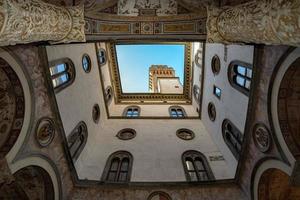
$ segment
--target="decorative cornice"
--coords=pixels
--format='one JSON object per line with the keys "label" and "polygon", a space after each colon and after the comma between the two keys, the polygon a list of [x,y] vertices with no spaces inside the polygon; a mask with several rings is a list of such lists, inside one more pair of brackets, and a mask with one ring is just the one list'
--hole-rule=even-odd
{"label": "decorative cornice", "polygon": [[[153,103],[160,103],[166,101],[180,101],[184,104],[191,104],[191,81],[192,77],[191,54],[191,43],[177,43],[185,45],[185,51],[184,74],[184,79],[183,94],[160,94],[154,93],[156,94],[150,93],[123,93],[121,83],[119,71],[119,67],[117,62],[117,58],[115,46],[115,43],[110,43],[106,46],[109,52],[111,63],[111,73],[113,85],[115,93],[116,103],[133,102],[139,103],[149,101]],[[169,43],[172,44],[178,44],[176,43]]]}

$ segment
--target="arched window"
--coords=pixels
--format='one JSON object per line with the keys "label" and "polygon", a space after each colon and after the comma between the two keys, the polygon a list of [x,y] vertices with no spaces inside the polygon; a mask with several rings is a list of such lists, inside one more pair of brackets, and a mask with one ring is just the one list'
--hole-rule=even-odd
{"label": "arched window", "polygon": [[238,160],[241,152],[242,143],[243,137],[240,131],[234,126],[232,122],[231,122],[227,119],[225,119],[222,124],[222,134],[225,142],[237,160]]}
{"label": "arched window", "polygon": [[160,191],[156,191],[152,193],[151,193],[147,199],[148,200],[171,200],[171,198],[167,193]]}
{"label": "arched window", "polygon": [[191,150],[192,151],[187,151],[182,155],[182,159],[185,172],[187,180],[190,181],[206,181],[213,180],[215,179],[213,174],[211,170],[207,160],[205,156],[201,153],[200,152]]}
{"label": "arched window", "polygon": [[128,182],[130,181],[131,171],[133,162],[133,158],[132,156],[129,152],[123,151],[119,151],[114,153],[109,157],[107,162],[102,176],[102,180],[108,182]]}
{"label": "arched window", "polygon": [[76,161],[83,149],[87,141],[88,134],[86,125],[82,120],[75,128],[72,132],[67,138],[69,151],[73,161],[74,162]]}
{"label": "arched window", "polygon": [[233,61],[229,66],[228,70],[228,75],[230,84],[236,89],[248,96],[249,94],[251,84],[252,76],[252,65],[250,64],[239,61]]}
{"label": "arched window", "polygon": [[169,111],[170,117],[175,118],[182,118],[186,117],[186,115],[185,111],[182,107],[178,106],[171,106],[169,109]]}
{"label": "arched window", "polygon": [[109,86],[105,89],[105,101],[108,102],[112,99],[112,88],[113,87]]}
{"label": "arched window", "polygon": [[130,118],[135,118],[140,116],[140,108],[137,106],[131,106],[126,108],[125,109],[123,115],[124,116]]}
{"label": "arched window", "polygon": [[50,62],[50,74],[52,82],[53,87],[56,93],[57,92],[58,92],[69,85],[74,81],[75,77],[75,70],[73,62],[69,59],[68,58],[64,58],[59,60]]}
{"label": "arched window", "polygon": [[198,85],[194,85],[193,87],[193,91],[194,97],[197,103],[200,104],[200,87]]}
{"label": "arched window", "polygon": [[98,59],[100,66],[104,65],[106,63],[107,59],[106,53],[105,49],[101,49],[103,48],[99,49],[98,54]]}

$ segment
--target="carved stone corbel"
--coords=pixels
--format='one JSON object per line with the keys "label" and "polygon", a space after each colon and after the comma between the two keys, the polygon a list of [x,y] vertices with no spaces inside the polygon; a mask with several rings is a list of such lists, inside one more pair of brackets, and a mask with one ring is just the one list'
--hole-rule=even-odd
{"label": "carved stone corbel", "polygon": [[0,46],[19,44],[42,41],[48,41],[58,43],[81,42],[85,42],[84,24],[85,26],[84,17],[84,11],[83,6],[69,7],[61,7],[46,3],[39,0],[24,0],[20,1],[12,0],[0,0]]}
{"label": "carved stone corbel", "polygon": [[281,44],[295,46],[300,46],[300,0],[258,0],[242,4],[237,6],[218,8],[212,6],[208,7],[207,32],[207,42],[222,43],[236,43],[241,42],[252,43],[275,44]]}

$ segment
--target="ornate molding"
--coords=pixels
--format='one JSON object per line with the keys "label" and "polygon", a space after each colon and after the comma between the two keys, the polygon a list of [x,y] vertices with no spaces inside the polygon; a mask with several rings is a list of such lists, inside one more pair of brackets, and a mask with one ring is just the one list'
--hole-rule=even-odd
{"label": "ornate molding", "polygon": [[296,0],[285,1],[281,0],[263,0],[259,1],[254,1],[236,6],[232,7],[217,8],[212,6],[208,7],[207,32],[207,41],[213,43],[232,43],[239,42],[273,44],[282,44],[296,46],[300,46],[300,2]]}
{"label": "ornate molding", "polygon": [[0,46],[12,45],[20,43],[26,43],[42,41],[49,41],[58,43],[79,42],[85,42],[84,23],[84,11],[83,6],[71,7],[64,8],[43,2],[39,0],[29,0],[19,1],[3,0],[0,4]]}
{"label": "ornate molding", "polygon": [[[107,48],[109,52],[111,63],[111,70],[114,90],[115,92],[115,97],[116,103],[142,103],[149,102],[153,103],[170,102],[174,101],[178,103],[179,102],[185,104],[191,104],[191,82],[192,76],[191,55],[191,50],[192,46],[191,43],[177,43],[185,45],[185,50],[184,73],[184,79],[183,94],[175,94],[143,93],[122,93],[121,81],[119,71],[115,46],[116,43],[108,43]],[[169,44],[174,44],[173,42]]]}

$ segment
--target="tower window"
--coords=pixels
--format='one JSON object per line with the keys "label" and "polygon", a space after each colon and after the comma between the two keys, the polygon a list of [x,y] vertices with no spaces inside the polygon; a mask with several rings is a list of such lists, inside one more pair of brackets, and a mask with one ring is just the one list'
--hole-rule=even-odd
{"label": "tower window", "polygon": [[140,108],[137,106],[129,106],[131,107],[127,107],[124,112],[123,115],[124,116],[130,118],[135,118],[140,116]]}
{"label": "tower window", "polygon": [[182,118],[186,117],[186,114],[183,108],[178,106],[171,106],[169,109],[169,111],[170,117],[175,118]]}
{"label": "tower window", "polygon": [[66,59],[62,59],[55,61],[53,61],[49,63],[50,67],[49,69],[53,87],[56,93],[57,92],[58,92],[69,85],[74,81],[75,75],[75,71],[73,62],[69,59],[65,58]]}
{"label": "tower window", "polygon": [[87,127],[86,125],[82,120],[75,128],[72,132],[67,138],[69,150],[71,157],[74,163],[76,161],[83,149],[87,141],[88,132],[87,131]]}
{"label": "tower window", "polygon": [[188,181],[196,182],[199,181],[203,181],[214,180],[214,176],[211,170],[207,160],[205,156],[201,153],[197,151],[186,151],[182,156],[183,165],[185,170],[186,176]]}
{"label": "tower window", "polygon": [[244,94],[248,96],[250,91],[252,76],[252,65],[250,64],[239,61],[233,61],[229,66],[228,70],[229,70],[228,74],[229,76],[229,80],[232,86]]}
{"label": "tower window", "polygon": [[106,51],[105,50],[101,48],[100,50],[99,48],[98,55],[98,59],[100,66],[104,65],[105,64],[107,60]]}
{"label": "tower window", "polygon": [[132,168],[133,159],[132,155],[128,152],[124,151],[119,151],[114,153],[109,157],[105,167],[104,172],[102,176],[102,180],[104,181],[111,182],[126,182],[130,181],[131,170]]}
{"label": "tower window", "polygon": [[225,142],[237,160],[239,159],[241,151],[243,137],[240,131],[236,128],[232,122],[227,119],[226,118],[223,122],[222,127],[222,134]]}

